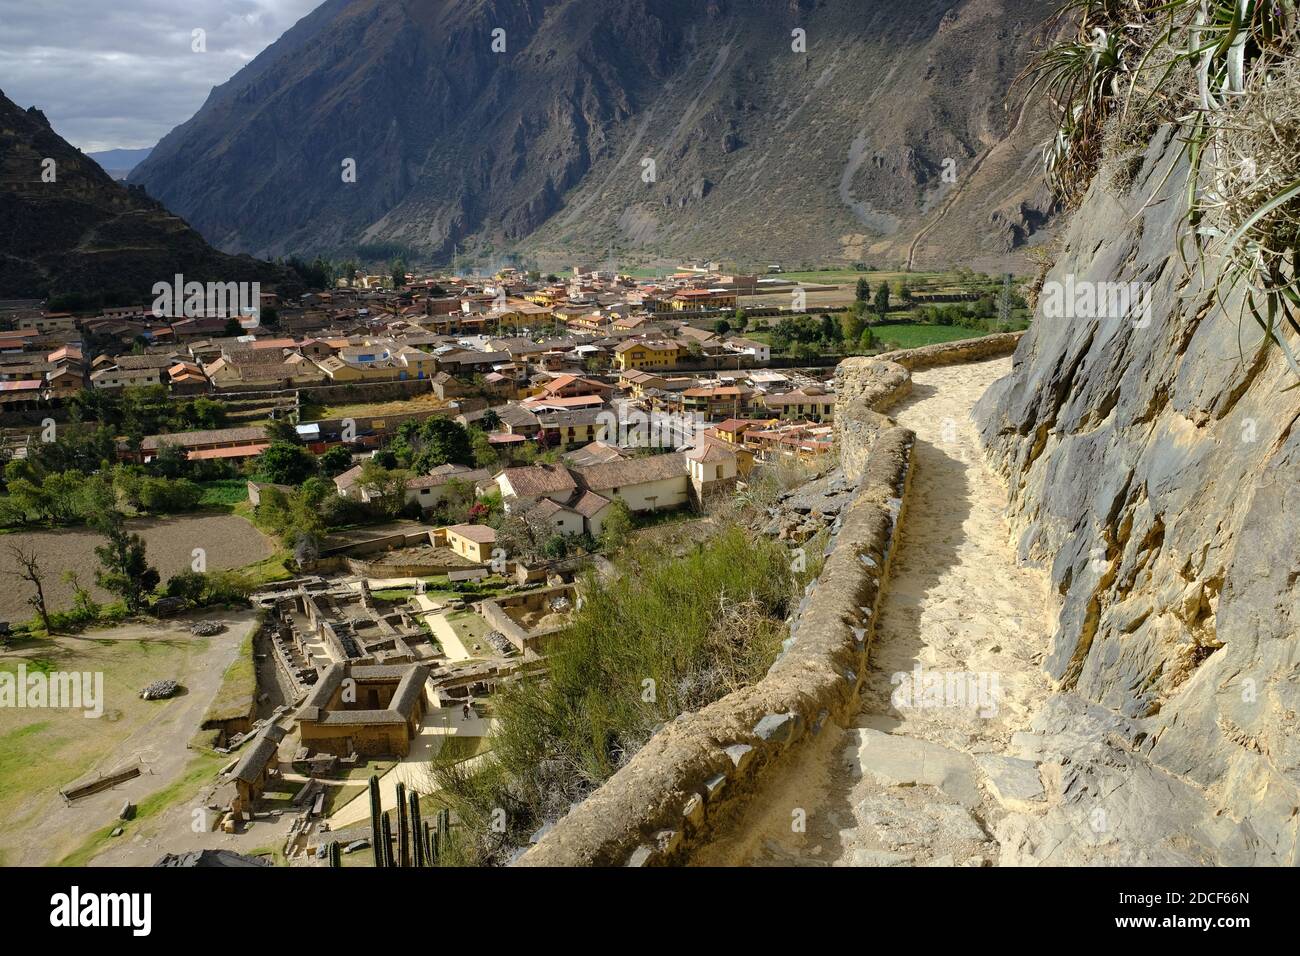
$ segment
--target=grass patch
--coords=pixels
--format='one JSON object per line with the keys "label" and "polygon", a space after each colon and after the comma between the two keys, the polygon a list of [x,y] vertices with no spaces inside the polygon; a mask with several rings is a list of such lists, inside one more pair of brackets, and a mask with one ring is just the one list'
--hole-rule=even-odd
{"label": "grass patch", "polygon": [[260,628],[260,621],[258,626],[254,626],[242,641],[235,661],[227,668],[220,688],[206,714],[203,723],[207,724],[246,717],[254,710],[257,688],[255,663],[253,649],[254,637]]}
{"label": "grass patch", "polygon": [[[435,766],[439,787],[476,845],[462,848],[476,862],[500,861],[544,820],[556,818],[606,780],[636,752],[662,724],[760,679],[776,656],[787,631],[784,620],[797,595],[787,550],[775,541],[755,538],[735,524],[685,549],[662,547],[625,552],[619,563],[623,578],[616,587],[599,587],[590,579],[584,583],[585,603],[549,650],[549,676],[508,686],[493,700],[497,716],[491,759],[471,769],[459,763]],[[508,833],[495,833],[489,824],[495,807],[508,807]]]}
{"label": "grass patch", "polygon": [[878,344],[887,349],[908,349],[937,344],[982,337],[989,334],[988,331],[947,326],[910,323],[872,326],[872,331]]}
{"label": "grass patch", "polygon": [[199,507],[233,510],[235,506],[248,500],[247,479],[240,478],[236,479],[219,479],[198,483],[203,493],[199,501]]}
{"label": "grass patch", "polygon": [[[203,754],[192,760],[181,777],[169,785],[142,800],[137,806],[135,817],[130,821],[115,821],[95,832],[76,849],[58,861],[57,865],[64,867],[79,867],[88,865],[112,840],[127,840],[132,832],[148,820],[159,816],[169,808],[196,795],[205,783],[229,760],[229,756]],[[111,832],[121,826],[124,832],[116,839]]]}

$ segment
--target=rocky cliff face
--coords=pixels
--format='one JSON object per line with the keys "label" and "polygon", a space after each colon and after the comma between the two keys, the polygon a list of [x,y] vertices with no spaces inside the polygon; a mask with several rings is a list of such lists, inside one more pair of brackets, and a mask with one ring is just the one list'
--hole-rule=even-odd
{"label": "rocky cliff face", "polygon": [[129,190],[113,180],[100,166],[62,139],[37,109],[23,110],[0,93],[0,297],[42,297],[52,293],[119,294],[134,302],[148,293],[156,281],[171,281],[176,272],[196,281],[276,281],[283,278],[283,270],[245,256],[232,256],[214,250],[188,224],[138,190]]}
{"label": "rocky cliff face", "polygon": [[1150,315],[1049,317],[1041,311],[1016,352],[1014,372],[986,394],[975,412],[988,452],[1010,483],[1010,510],[1023,559],[1048,565],[1060,602],[1059,626],[1046,666],[1059,691],[1017,743],[1023,754],[1046,762],[1061,799],[1044,815],[1010,817],[999,836],[1006,862],[1288,864],[1300,862],[1297,840],[1300,802],[1300,438],[1300,393],[1277,347],[1267,347],[1254,327],[1213,306],[1206,283],[1184,268],[1177,241],[1186,171],[1167,129],[1152,144],[1130,191],[1115,195],[1099,180],[1069,225],[1064,249],[1047,280],[1059,290],[1094,281],[1151,282]]}
{"label": "rocky cliff face", "polygon": [[[560,265],[582,256],[595,263],[700,255],[753,263],[914,260],[917,267],[963,261],[984,269],[1016,263],[1046,221],[1052,203],[1036,183],[1037,144],[1048,135],[1038,115],[1003,106],[1010,82],[1025,62],[1031,35],[1053,6],[1049,0],[619,0],[328,0],[212,95],[196,116],[167,136],[131,176],[223,248],[266,254],[324,251],[450,259],[454,247],[482,256],[513,249]],[[343,182],[342,163],[356,163],[356,182]]]}

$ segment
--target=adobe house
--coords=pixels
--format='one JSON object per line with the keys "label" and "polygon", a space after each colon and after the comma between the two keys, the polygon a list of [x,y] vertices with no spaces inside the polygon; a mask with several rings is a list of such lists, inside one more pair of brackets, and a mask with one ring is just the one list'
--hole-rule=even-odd
{"label": "adobe house", "polygon": [[278,768],[278,748],[287,732],[277,724],[268,723],[247,747],[231,774],[236,790],[236,797],[231,802],[231,810],[245,818],[250,817],[257,801],[262,797],[269,775]]}
{"label": "adobe house", "polygon": [[405,757],[428,707],[425,688],[430,669],[422,665],[368,665],[333,663],[320,678],[297,713],[298,727],[302,745],[313,751],[345,756],[355,753],[370,757]]}

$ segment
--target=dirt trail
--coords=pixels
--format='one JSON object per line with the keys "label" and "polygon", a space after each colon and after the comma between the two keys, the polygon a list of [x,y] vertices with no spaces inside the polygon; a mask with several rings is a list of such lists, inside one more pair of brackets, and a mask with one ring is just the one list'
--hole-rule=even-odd
{"label": "dirt trail", "polygon": [[1012,734],[1022,729],[1050,689],[1040,664],[1051,632],[1051,602],[1044,572],[1018,567],[1003,513],[1006,489],[984,463],[969,411],[987,386],[1010,371],[1009,358],[916,372],[912,395],[891,414],[917,434],[916,463],[909,509],[883,601],[860,713],[853,728],[828,731],[755,798],[731,831],[696,857],[704,865],[984,865],[998,858],[991,825],[1010,809],[1032,812],[1045,805],[1038,767],[1007,755]]}

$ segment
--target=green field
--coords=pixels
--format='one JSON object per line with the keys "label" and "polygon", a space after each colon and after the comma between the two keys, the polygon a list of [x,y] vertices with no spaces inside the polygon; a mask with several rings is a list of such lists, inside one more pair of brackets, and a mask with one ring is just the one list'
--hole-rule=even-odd
{"label": "green field", "polygon": [[212,480],[199,483],[203,493],[200,503],[200,507],[221,507],[230,508],[248,500],[247,479],[241,478]]}
{"label": "green field", "polygon": [[910,323],[873,326],[872,331],[878,345],[887,349],[908,349],[929,345],[981,337],[990,333],[982,330],[957,327]]}

